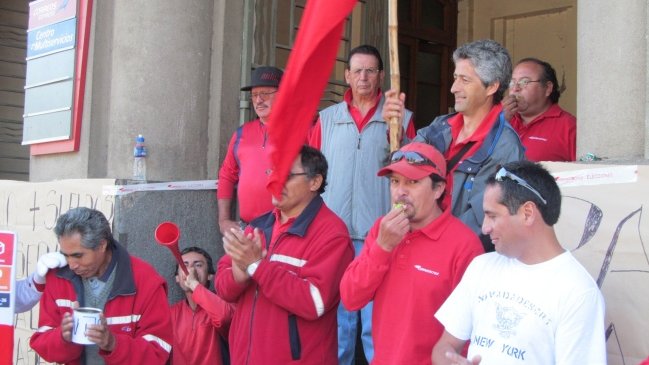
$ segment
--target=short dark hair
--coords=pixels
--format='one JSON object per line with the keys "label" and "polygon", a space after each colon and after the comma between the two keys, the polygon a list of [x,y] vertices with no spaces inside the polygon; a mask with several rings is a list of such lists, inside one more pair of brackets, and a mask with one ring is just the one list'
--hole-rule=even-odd
{"label": "short dark hair", "polygon": [[[434,173],[430,175],[429,176],[432,182],[432,188],[434,188],[436,184],[442,182],[446,183],[446,180],[442,177]],[[437,200],[437,203],[440,208],[446,194],[446,189],[444,189],[444,190],[440,196]]]}
{"label": "short dark hair", "polygon": [[102,212],[92,209],[84,207],[78,207],[69,210],[58,218],[55,226],[54,231],[58,240],[64,236],[68,236],[79,233],[81,237],[81,243],[83,247],[95,250],[100,244],[102,239],[105,239],[109,248],[114,244],[114,239],[111,232],[110,224]]}
{"label": "short dark hair", "polygon": [[361,54],[374,56],[378,61],[378,66],[379,70],[384,70],[384,65],[380,53],[376,47],[369,45],[361,45],[352,49],[349,54],[347,61],[347,68],[349,69],[352,56],[356,54]]}
{"label": "short dark hair", "polygon": [[522,160],[508,163],[503,166],[509,172],[523,179],[539,193],[546,200],[545,204],[532,192],[527,188],[520,185],[511,179],[505,178],[500,181],[496,181],[495,175],[488,178],[487,185],[491,186],[498,185],[501,189],[501,199],[500,203],[506,206],[511,214],[515,214],[522,205],[529,201],[534,202],[541,214],[545,223],[550,226],[556,224],[559,218],[561,207],[561,192],[553,176],[543,167],[539,164],[531,161]]}
{"label": "short dark hair", "polygon": [[327,184],[327,175],[328,165],[325,157],[319,150],[304,144],[300,151],[300,157],[302,166],[308,178],[313,178],[318,175],[322,175],[322,183],[318,191],[318,195],[325,192],[325,188]]}
{"label": "short dark hair", "polygon": [[[207,273],[212,275],[216,273],[215,268],[213,264],[213,260],[211,256],[208,252],[201,248],[196,246],[191,246],[186,248],[181,251],[181,256],[191,252],[195,252],[201,255],[205,258],[208,269]],[[174,276],[178,275],[179,265],[177,264],[175,269]],[[210,281],[208,280],[206,284],[206,288],[210,286]]]}
{"label": "short dark hair", "polygon": [[545,84],[548,81],[552,83],[552,91],[549,98],[554,105],[559,101],[560,95],[560,91],[555,69],[547,62],[533,57],[528,57],[520,60],[517,64],[518,65],[522,63],[534,63],[542,68],[542,73],[540,77],[541,81]]}

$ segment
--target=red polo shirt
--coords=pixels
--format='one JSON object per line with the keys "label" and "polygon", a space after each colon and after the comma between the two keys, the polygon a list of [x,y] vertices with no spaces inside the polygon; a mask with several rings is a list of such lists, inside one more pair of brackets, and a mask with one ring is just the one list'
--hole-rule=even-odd
{"label": "red polo shirt", "polygon": [[459,283],[466,268],[475,256],[483,253],[483,249],[477,236],[448,210],[421,229],[407,233],[397,247],[391,252],[384,251],[377,242],[381,218],[377,220],[368,234],[360,255],[348,266],[340,284],[342,302],[348,310],[358,310],[373,300],[372,336],[375,346],[373,365],[406,364],[431,364],[431,350],[443,332],[443,327],[433,315]]}
{"label": "red polo shirt", "polygon": [[248,222],[257,217],[273,209],[271,193],[265,188],[271,167],[270,149],[266,149],[267,139],[267,127],[258,119],[243,124],[240,138],[237,138],[237,131],[233,133],[228,146],[228,151],[219,171],[218,188],[216,194],[218,199],[233,199],[236,185],[240,217],[244,222]]}
{"label": "red polo shirt", "polygon": [[550,108],[529,123],[525,125],[519,113],[515,114],[510,122],[512,126],[520,136],[522,143],[526,150],[525,153],[528,160],[535,161],[576,161],[576,118],[569,113],[561,109],[558,104],[552,104]]}

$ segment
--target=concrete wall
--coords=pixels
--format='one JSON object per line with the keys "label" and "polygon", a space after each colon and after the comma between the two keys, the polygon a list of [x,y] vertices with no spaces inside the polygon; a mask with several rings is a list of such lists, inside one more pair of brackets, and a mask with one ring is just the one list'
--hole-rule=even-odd
{"label": "concrete wall", "polygon": [[170,251],[156,243],[154,235],[155,228],[164,221],[171,221],[177,224],[181,231],[179,243],[180,250],[190,246],[202,247],[212,256],[215,265],[220,257],[224,254],[221,237],[217,224],[217,214],[216,199],[214,191],[160,191],[156,192],[138,192],[116,197],[115,202],[115,216],[113,222],[113,235],[133,255],[141,258],[153,265],[161,276],[167,279],[169,291],[169,302],[174,303],[184,297],[182,290],[175,282],[173,274],[176,266],[176,262]]}
{"label": "concrete wall", "polygon": [[32,157],[30,168],[30,181],[41,181],[65,178],[129,178],[132,173],[132,151],[135,135],[142,133],[145,137],[150,152],[147,161],[148,179],[156,181],[175,180],[190,180],[214,178],[228,139],[238,123],[238,90],[231,91],[233,85],[239,85],[242,14],[242,2],[204,0],[188,2],[150,2],[139,0],[94,1],[91,43],[80,152]]}
{"label": "concrete wall", "polygon": [[516,0],[495,0],[487,1],[461,0],[458,4],[458,45],[474,40],[490,38],[500,42],[508,49],[514,63],[525,57],[536,57],[549,62],[555,68],[559,82],[564,87],[559,104],[569,112],[576,114],[577,76],[577,5],[575,0],[522,1]]}
{"label": "concrete wall", "polygon": [[210,65],[211,70],[210,77],[209,121],[207,127],[208,143],[207,160],[207,179],[214,179],[218,178],[218,168],[226,153],[229,140],[232,134],[239,125],[239,103],[241,79],[241,67],[244,42],[245,25],[244,18],[245,1],[215,0],[214,4],[213,17],[213,31],[211,47],[212,57]]}
{"label": "concrete wall", "polygon": [[648,43],[647,4],[646,0],[626,0],[618,6],[611,6],[611,1],[599,0],[579,0],[578,29],[578,71],[580,75],[578,86],[578,129],[577,154],[581,155],[587,152],[612,159],[625,159],[648,158],[647,135],[649,105],[647,98],[649,81],[648,52]]}

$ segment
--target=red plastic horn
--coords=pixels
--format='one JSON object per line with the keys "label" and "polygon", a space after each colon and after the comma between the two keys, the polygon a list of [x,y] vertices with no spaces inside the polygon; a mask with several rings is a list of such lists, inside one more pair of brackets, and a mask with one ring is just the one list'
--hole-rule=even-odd
{"label": "red plastic horn", "polygon": [[189,274],[181,255],[179,250],[178,243],[180,235],[180,230],[176,224],[172,222],[166,221],[159,224],[155,231],[155,238],[158,243],[164,246],[170,250],[176,259],[176,260],[183,271],[187,276]]}

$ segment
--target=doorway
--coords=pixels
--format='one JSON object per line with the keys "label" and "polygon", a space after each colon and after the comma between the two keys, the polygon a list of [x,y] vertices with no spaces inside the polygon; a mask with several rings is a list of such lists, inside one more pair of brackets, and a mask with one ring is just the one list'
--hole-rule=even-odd
{"label": "doorway", "polygon": [[451,58],[452,53],[456,47],[457,29],[457,0],[400,0],[398,4],[399,30],[399,55],[401,90],[407,94],[406,106],[414,112],[414,120],[416,129],[426,126],[437,116],[448,113],[453,104],[453,100],[450,90],[452,82],[453,64]]}

